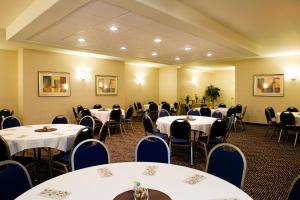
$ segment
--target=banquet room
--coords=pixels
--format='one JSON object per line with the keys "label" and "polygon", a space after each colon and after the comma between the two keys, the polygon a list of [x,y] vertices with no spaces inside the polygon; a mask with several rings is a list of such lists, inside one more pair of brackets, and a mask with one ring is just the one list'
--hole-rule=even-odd
{"label": "banquet room", "polygon": [[298,93],[300,87],[300,1],[296,0],[227,0],[223,1],[213,0],[0,0],[0,200],[69,200],[86,199],[121,200],[132,199],[141,200],[188,199],[221,200],[300,200],[300,104]]}

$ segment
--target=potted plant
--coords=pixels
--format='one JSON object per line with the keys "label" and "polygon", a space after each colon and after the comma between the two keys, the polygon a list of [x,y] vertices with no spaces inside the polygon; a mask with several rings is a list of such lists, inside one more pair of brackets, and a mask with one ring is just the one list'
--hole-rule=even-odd
{"label": "potted plant", "polygon": [[211,101],[212,105],[213,108],[214,106],[214,104],[218,97],[220,97],[220,92],[219,94],[220,89],[219,88],[212,85],[209,85],[206,90],[205,92],[205,96]]}

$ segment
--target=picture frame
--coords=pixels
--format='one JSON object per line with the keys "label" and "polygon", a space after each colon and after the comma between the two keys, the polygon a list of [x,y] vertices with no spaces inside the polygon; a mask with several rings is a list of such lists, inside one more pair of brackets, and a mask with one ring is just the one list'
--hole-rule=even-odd
{"label": "picture frame", "polygon": [[283,97],[284,95],[284,75],[282,74],[264,74],[260,75],[254,75],[253,78],[253,95],[256,96],[276,97]]}
{"label": "picture frame", "polygon": [[57,72],[43,71],[39,71],[38,74],[38,96],[41,97],[66,97],[71,96],[70,83],[70,74],[65,72]]}
{"label": "picture frame", "polygon": [[107,75],[96,75],[95,78],[95,88],[96,96],[106,96],[117,95],[118,93],[118,78],[117,76]]}

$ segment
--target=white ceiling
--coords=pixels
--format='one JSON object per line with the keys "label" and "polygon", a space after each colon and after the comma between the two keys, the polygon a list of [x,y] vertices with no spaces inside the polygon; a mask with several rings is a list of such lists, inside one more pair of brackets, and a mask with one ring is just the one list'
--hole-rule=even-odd
{"label": "white ceiling", "polygon": [[[59,1],[54,3],[30,21],[27,20],[25,25],[20,23],[22,19],[26,19],[26,14],[31,17],[30,12],[20,15],[18,20],[7,28],[7,39],[42,44],[70,49],[81,50],[125,58],[125,60],[138,59],[167,64],[190,63],[200,61],[233,60],[266,55],[270,53],[300,48],[300,0],[242,0],[228,0],[224,1],[214,0],[163,0],[159,1],[153,0],[71,0]],[[120,29],[114,33],[108,29],[111,25],[115,25]],[[85,37],[86,43],[80,43],[76,40],[80,37]],[[163,41],[157,44],[152,41],[159,36]],[[36,1],[31,11],[40,7]],[[127,51],[121,51],[120,46],[127,46]],[[191,51],[183,51],[186,46],[192,47]],[[213,57],[206,57],[207,52],[213,52]],[[150,54],[155,51],[159,54],[154,57]],[[180,57],[180,61],[175,60],[176,55]]]}

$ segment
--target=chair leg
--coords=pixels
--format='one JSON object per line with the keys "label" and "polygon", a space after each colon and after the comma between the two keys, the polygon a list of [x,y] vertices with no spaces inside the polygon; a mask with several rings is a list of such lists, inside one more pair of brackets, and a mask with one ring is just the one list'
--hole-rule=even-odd
{"label": "chair leg", "polygon": [[108,128],[108,132],[109,138],[111,136],[110,132],[110,128]]}
{"label": "chair leg", "polygon": [[298,130],[295,137],[294,146],[295,147],[296,147],[297,139],[298,139],[298,135],[299,131]]}
{"label": "chair leg", "polygon": [[280,132],[278,140],[278,144],[279,143],[282,135],[283,129],[281,129]]}
{"label": "chair leg", "polygon": [[270,123],[268,123],[268,127],[264,136],[266,137],[268,134],[270,127]]}
{"label": "chair leg", "polygon": [[122,125],[121,123],[119,126],[120,128],[121,134],[123,137]]}
{"label": "chair leg", "polygon": [[130,123],[130,124],[132,131],[133,135],[134,133],[134,131],[133,126],[131,121]]}
{"label": "chair leg", "polygon": [[190,154],[191,158],[191,165],[193,165],[193,144],[191,142],[191,147],[190,151],[192,152],[190,152],[191,156]]}

